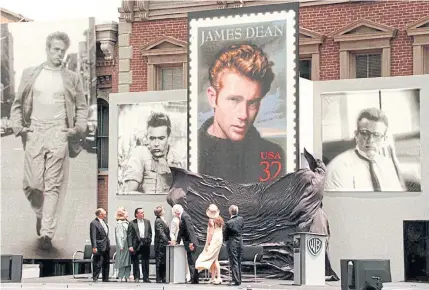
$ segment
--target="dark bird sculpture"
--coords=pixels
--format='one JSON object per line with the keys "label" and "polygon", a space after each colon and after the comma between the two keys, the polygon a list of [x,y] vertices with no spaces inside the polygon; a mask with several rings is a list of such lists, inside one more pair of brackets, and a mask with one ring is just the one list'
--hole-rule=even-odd
{"label": "dark bird sculpture", "polygon": [[299,231],[309,231],[314,219],[318,218],[323,196],[326,167],[322,161],[314,158],[311,154],[304,149],[304,155],[310,168],[304,168],[292,173],[287,174],[271,182],[247,184],[239,184],[220,178],[195,173],[179,168],[171,167],[173,182],[166,200],[170,205],[181,204],[193,219],[199,241],[205,241],[206,230],[208,219],[205,211],[212,202],[219,207],[221,216],[228,220],[229,216],[228,209],[230,205],[234,204],[238,206],[240,215],[245,219],[243,239],[245,245],[258,245],[271,246],[274,254],[272,265],[282,272],[288,272],[293,266],[292,240],[290,234]]}

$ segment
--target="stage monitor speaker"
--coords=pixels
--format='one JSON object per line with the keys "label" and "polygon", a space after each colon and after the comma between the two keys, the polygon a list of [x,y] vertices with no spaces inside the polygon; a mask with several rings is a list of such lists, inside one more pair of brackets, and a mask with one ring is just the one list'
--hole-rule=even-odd
{"label": "stage monitor speaker", "polygon": [[8,283],[6,282],[12,283],[21,282],[22,276],[23,255],[1,255],[1,283]]}
{"label": "stage monitor speaker", "polygon": [[382,283],[391,282],[390,260],[370,259],[347,259],[345,260],[341,260],[340,264],[341,268],[341,290],[375,290],[382,289]]}
{"label": "stage monitor speaker", "polygon": [[404,222],[403,232],[404,250],[405,282],[429,282],[429,221],[425,220],[410,220]]}

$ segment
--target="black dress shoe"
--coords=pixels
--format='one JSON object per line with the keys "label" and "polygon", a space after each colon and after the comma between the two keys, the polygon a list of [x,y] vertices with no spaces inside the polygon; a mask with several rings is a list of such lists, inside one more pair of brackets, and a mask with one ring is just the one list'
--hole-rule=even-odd
{"label": "black dress shoe", "polygon": [[239,282],[231,282],[226,285],[231,286],[238,286],[242,284]]}
{"label": "black dress shoe", "polygon": [[146,283],[150,283],[152,282],[148,279],[147,279],[142,280]]}
{"label": "black dress shoe", "polygon": [[164,280],[163,278],[162,283],[167,283],[165,279]]}
{"label": "black dress shoe", "polygon": [[93,278],[93,281],[94,283],[97,282],[98,279],[97,278]]}
{"label": "black dress shoe", "polygon": [[42,236],[39,241],[39,247],[43,250],[50,250],[52,247],[51,238],[50,238],[47,236]]}

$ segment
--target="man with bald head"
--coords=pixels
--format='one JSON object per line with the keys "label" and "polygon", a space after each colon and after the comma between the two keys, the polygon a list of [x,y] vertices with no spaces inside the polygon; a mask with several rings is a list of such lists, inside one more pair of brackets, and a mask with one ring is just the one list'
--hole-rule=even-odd
{"label": "man with bald head", "polygon": [[96,217],[90,224],[90,237],[93,253],[93,281],[95,282],[98,280],[100,272],[102,273],[102,282],[108,282],[109,275],[110,257],[110,250],[109,229],[107,224],[105,221],[106,215],[106,211],[102,208],[98,208],[95,212]]}

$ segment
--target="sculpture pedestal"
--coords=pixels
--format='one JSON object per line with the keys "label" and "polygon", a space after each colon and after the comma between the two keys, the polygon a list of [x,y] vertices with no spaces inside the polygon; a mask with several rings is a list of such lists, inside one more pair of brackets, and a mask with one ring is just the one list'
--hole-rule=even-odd
{"label": "sculpture pedestal", "polygon": [[183,245],[179,245],[171,246],[170,245],[166,247],[166,283],[186,283],[186,272],[187,258],[186,251]]}

